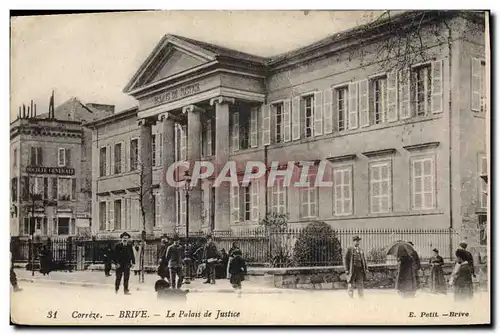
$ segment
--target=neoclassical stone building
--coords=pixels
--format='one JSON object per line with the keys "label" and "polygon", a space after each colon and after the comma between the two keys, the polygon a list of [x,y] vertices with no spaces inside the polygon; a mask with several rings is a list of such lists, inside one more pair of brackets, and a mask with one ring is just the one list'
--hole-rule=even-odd
{"label": "neoclassical stone building", "polygon": [[[279,183],[268,190],[263,183],[256,182],[244,187],[212,187],[213,180],[206,180],[190,192],[189,205],[190,231],[228,231],[254,226],[269,211],[288,213],[290,225],[300,225],[318,219],[337,227],[370,228],[444,228],[475,227],[486,220],[486,185],[480,176],[487,173],[485,123],[487,108],[486,90],[487,80],[484,34],[484,17],[480,14],[457,12],[428,14],[422,22],[423,47],[429,58],[396,70],[384,67],[374,51],[358,57],[354,53],[361,45],[369,52],[393,36],[384,22],[375,27],[353,29],[276,57],[264,58],[175,35],[164,36],[123,90],[138,101],[138,107],[90,124],[94,129],[93,206],[94,229],[96,233],[118,234],[122,230],[140,231],[144,226],[129,221],[140,222],[141,211],[137,201],[138,187],[152,191],[145,195],[143,203],[147,231],[168,232],[178,229],[182,232],[186,213],[186,202],[183,192],[163,183],[164,168],[181,159],[206,160],[221,164],[229,160],[273,162],[329,160],[332,188],[288,188]],[[431,26],[440,28],[445,39],[440,40],[425,30]],[[393,19],[403,24],[411,18],[404,14]],[[126,201],[131,199],[137,203],[130,208]]]}

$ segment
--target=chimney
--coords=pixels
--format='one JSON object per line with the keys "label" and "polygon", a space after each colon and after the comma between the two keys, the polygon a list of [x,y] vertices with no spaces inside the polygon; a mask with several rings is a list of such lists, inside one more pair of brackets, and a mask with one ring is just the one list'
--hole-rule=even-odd
{"label": "chimney", "polygon": [[23,103],[23,119],[26,118],[26,107]]}
{"label": "chimney", "polygon": [[34,117],[36,117],[36,104],[34,104]]}
{"label": "chimney", "polygon": [[31,100],[31,110],[30,108],[31,112],[31,116],[29,117],[33,117],[33,100]]}

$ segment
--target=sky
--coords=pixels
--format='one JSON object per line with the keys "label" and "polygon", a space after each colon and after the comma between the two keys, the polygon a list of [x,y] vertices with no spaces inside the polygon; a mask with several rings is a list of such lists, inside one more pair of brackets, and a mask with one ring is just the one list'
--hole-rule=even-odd
{"label": "sky", "polygon": [[11,19],[11,117],[15,117],[21,104],[29,105],[32,98],[37,105],[38,114],[47,112],[50,94],[54,89],[56,106],[75,96],[85,103],[101,103],[115,105],[117,112],[135,105],[136,101],[121,91],[164,34],[172,33],[261,56],[272,56],[301,47],[333,34],[366,22],[378,16],[382,12],[344,11],[149,11],[145,12],[132,12],[15,17]]}

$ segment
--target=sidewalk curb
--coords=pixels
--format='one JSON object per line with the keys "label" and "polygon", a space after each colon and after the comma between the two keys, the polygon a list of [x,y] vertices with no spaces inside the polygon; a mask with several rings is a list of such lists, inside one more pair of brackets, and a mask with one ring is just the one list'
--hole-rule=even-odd
{"label": "sidewalk curb", "polygon": [[[42,284],[61,285],[83,287],[89,287],[114,288],[114,285],[111,284],[78,282],[54,280],[37,279],[19,278],[18,281],[31,283],[38,284]],[[293,291],[294,292],[305,293],[307,292],[303,290],[283,289],[271,289],[243,289],[241,293],[248,294],[281,294]],[[235,292],[232,288],[204,289],[192,288],[186,287],[189,291],[189,293],[230,293],[234,294]],[[140,287],[133,287],[130,291],[153,291],[153,288],[148,288],[138,286]]]}

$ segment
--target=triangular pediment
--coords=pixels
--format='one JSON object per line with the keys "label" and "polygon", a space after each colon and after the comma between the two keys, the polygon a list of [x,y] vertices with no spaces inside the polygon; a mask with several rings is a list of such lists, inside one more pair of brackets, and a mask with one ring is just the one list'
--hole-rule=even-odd
{"label": "triangular pediment", "polygon": [[165,79],[197,67],[204,64],[215,60],[216,56],[213,52],[172,35],[166,35],[158,44],[153,51],[132,78],[123,91],[129,93],[136,90],[147,87],[148,85]]}
{"label": "triangular pediment", "polygon": [[150,82],[154,82],[173,75],[190,69],[200,65],[206,63],[206,61],[199,58],[194,57],[186,53],[176,49],[173,49],[169,55],[164,63]]}

